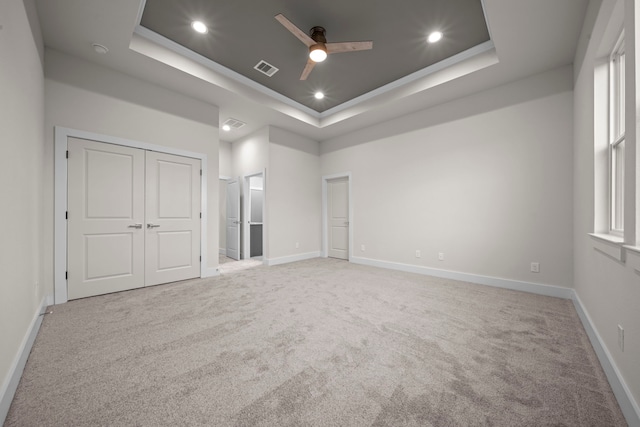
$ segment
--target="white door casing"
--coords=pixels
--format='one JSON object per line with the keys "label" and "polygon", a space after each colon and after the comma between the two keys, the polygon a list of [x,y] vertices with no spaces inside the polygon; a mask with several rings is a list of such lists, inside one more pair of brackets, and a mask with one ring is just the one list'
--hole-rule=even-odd
{"label": "white door casing", "polygon": [[142,150],[85,140],[69,138],[68,143],[68,272],[68,298],[72,299],[136,288],[144,286],[144,186],[145,154]]}
{"label": "white door casing", "polygon": [[328,234],[328,256],[330,257],[349,260],[349,181],[345,178],[339,178],[339,179],[328,181],[327,190]]}
{"label": "white door casing", "polygon": [[200,172],[201,160],[149,151],[146,154],[146,174],[145,269],[145,285],[147,286],[199,277],[200,273]]}
{"label": "white door casing", "polygon": [[226,200],[227,204],[226,221],[226,256],[233,259],[238,260],[240,259],[240,227],[241,223],[240,218],[240,178],[236,179],[231,179],[227,181],[227,193]]}

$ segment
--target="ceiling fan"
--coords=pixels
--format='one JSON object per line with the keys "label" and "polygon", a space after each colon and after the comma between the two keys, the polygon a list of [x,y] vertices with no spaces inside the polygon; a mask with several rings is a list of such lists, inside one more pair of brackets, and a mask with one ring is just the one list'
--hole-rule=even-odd
{"label": "ceiling fan", "polygon": [[311,28],[310,32],[310,36],[301,30],[290,21],[283,14],[279,14],[274,17],[279,22],[309,48],[309,57],[306,65],[301,75],[300,80],[306,80],[311,71],[317,62],[321,62],[325,60],[328,54],[348,52],[373,49],[373,41],[331,43],[327,43],[325,36],[325,28],[318,26]]}

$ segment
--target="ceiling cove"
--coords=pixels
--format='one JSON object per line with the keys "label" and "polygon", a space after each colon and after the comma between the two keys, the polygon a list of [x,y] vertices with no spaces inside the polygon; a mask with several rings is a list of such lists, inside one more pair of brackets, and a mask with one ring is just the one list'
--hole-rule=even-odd
{"label": "ceiling cove", "polygon": [[[237,93],[296,119],[320,128],[348,119],[386,103],[413,95],[497,63],[498,59],[484,11],[484,0],[411,0],[411,5],[400,10],[382,1],[354,0],[347,5],[339,0],[327,0],[312,7],[285,0],[266,0],[259,2],[248,0],[225,1],[221,0],[143,0],[140,7],[130,49],[222,88]],[[322,25],[326,30],[327,42],[371,40],[373,45],[371,50],[335,54],[317,64],[307,80],[300,80],[300,74],[308,60],[308,49],[274,18],[281,13],[301,29]],[[194,32],[191,24],[197,19],[208,27],[203,34]],[[427,39],[435,30],[443,33],[442,40],[431,44]],[[260,70],[261,61],[276,69],[270,76]],[[320,100],[314,95],[320,91],[325,95]]]}

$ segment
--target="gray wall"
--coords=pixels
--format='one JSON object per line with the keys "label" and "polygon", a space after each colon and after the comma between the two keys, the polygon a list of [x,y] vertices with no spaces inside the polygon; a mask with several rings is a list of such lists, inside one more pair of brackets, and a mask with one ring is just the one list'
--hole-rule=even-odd
{"label": "gray wall", "polygon": [[[0,1],[0,131],[0,140],[2,144],[2,154],[0,158],[0,195],[2,199],[0,219],[5,226],[0,243],[0,364],[0,398],[5,397],[10,379],[30,330],[35,322],[47,288],[52,285],[52,276],[42,274],[42,235],[45,216],[42,203],[45,184],[43,175],[44,161],[44,85],[42,41],[34,1]],[[4,420],[9,402],[3,400],[0,409],[0,425]]]}
{"label": "gray wall", "polygon": [[[521,281],[568,287],[572,285],[572,68],[564,67],[381,124],[356,133],[322,143],[321,172],[326,175],[350,171],[352,175],[354,252],[357,257]],[[531,261],[540,262],[540,274],[530,272]],[[439,252],[445,253],[445,261],[438,261]],[[421,257],[416,259],[415,250],[421,250]]]}
{"label": "gray wall", "polygon": [[[611,21],[614,2],[602,2],[602,9],[595,8],[598,28],[593,29],[593,22],[584,28],[582,36],[588,48],[584,57],[576,60],[574,99],[575,110],[574,123],[574,240],[574,261],[575,289],[606,349],[630,390],[636,402],[640,402],[640,288],[638,272],[640,261],[640,254],[628,251],[626,262],[620,262],[597,250],[598,242],[587,234],[602,230],[602,220],[596,217],[601,214],[603,202],[606,210],[606,195],[602,196],[603,191],[595,183],[606,182],[607,168],[594,157],[594,85],[594,66],[606,51],[607,39],[611,31],[617,36],[621,28],[622,22],[615,23]],[[617,345],[617,327],[620,323],[625,329],[625,347],[623,352]],[[626,61],[632,61],[633,55],[628,49]],[[635,33],[627,27],[626,36]],[[601,2],[594,2],[592,6],[599,6]],[[629,179],[637,179],[634,174]]]}
{"label": "gray wall", "polygon": [[232,176],[242,176],[259,172],[266,167],[265,200],[266,214],[264,221],[266,240],[266,259],[277,262],[308,254],[315,256],[321,251],[321,191],[319,146],[317,142],[276,127],[268,126],[232,144]]}

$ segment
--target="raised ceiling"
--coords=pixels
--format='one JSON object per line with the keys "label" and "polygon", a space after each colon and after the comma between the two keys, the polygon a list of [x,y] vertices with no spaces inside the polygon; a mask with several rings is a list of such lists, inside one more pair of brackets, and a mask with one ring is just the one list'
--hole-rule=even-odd
{"label": "raised ceiling", "polygon": [[[140,22],[141,26],[212,61],[223,67],[318,113],[324,112],[383,87],[489,41],[490,37],[481,0],[430,0],[412,1],[408,4],[381,0],[326,0],[314,2],[304,2],[289,0],[146,0]],[[302,82],[299,78],[307,60],[308,49],[273,17],[281,12],[302,30],[307,31],[316,26],[325,27],[328,42],[357,41],[373,40],[373,50],[329,55],[326,61],[316,65],[308,79]],[[253,67],[262,59],[280,70],[271,77],[261,74]],[[207,34],[198,34],[190,27],[193,20],[200,20],[210,28]],[[445,35],[440,42],[431,44],[426,41],[427,36],[436,29]],[[326,98],[319,100],[313,96],[316,91],[324,92]]]}
{"label": "raised ceiling", "polygon": [[[589,0],[481,0],[491,40],[460,54],[403,78],[386,89],[380,89],[320,113],[236,73],[238,80],[212,66],[213,62],[169,40],[139,25],[147,2],[142,0],[36,0],[47,56],[45,62],[45,77],[73,85],[89,84],[74,73],[74,68],[97,66],[117,71],[219,107],[219,126],[230,116],[247,123],[243,128],[220,133],[221,140],[232,142],[244,138],[266,126],[275,126],[321,142],[339,140],[360,141],[353,136],[362,131],[375,135],[385,131],[385,122],[401,119],[456,99],[540,73],[570,65],[586,41],[588,33],[579,38]],[[301,28],[318,23],[305,24],[295,11],[299,1],[289,0],[266,17],[290,49],[299,52],[285,64],[274,64],[283,70],[290,66],[293,70],[293,85],[297,84],[305,59],[297,56],[306,54],[304,46],[274,20],[274,14],[283,13]],[[257,21],[254,11],[257,4],[273,0],[261,0],[225,20],[225,25],[233,27]],[[356,34],[352,37],[337,35],[330,22],[323,22],[327,29],[329,41],[373,39],[375,52],[380,43],[367,34]],[[351,8],[351,1],[334,4],[326,13],[337,18],[331,22],[340,22],[343,10]],[[393,5],[411,11],[417,10],[427,0],[404,0]],[[401,27],[418,30],[425,18],[413,13]],[[390,27],[386,27],[385,42],[395,42],[399,51],[408,49],[407,42],[399,43]],[[470,0],[458,2],[457,16],[468,13],[467,5],[478,2]],[[99,43],[109,47],[109,52],[103,55],[96,53],[91,43]],[[107,90],[108,86],[97,81],[86,87],[91,90]],[[337,54],[321,65],[329,67],[341,55],[358,54]],[[423,33],[415,38],[416,47],[429,30],[422,28]],[[298,12],[323,5],[305,2],[304,9]],[[370,69],[359,77],[377,73],[377,69]],[[227,37],[212,26],[213,35]],[[443,16],[437,7],[430,16]],[[366,7],[377,7],[378,2],[371,0]],[[391,61],[383,61],[383,66],[391,66]],[[190,4],[185,0],[174,3]],[[260,33],[253,40],[260,40]],[[441,2],[445,8],[449,2]]]}

